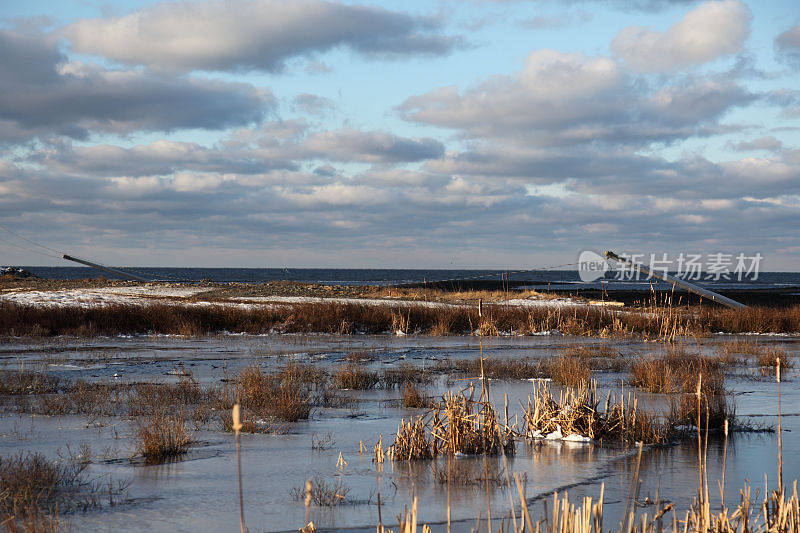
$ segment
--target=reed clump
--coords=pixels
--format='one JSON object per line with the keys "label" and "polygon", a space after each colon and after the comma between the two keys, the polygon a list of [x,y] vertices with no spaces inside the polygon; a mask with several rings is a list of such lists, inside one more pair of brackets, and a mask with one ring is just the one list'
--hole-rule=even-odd
{"label": "reed clump", "polygon": [[426,422],[422,417],[408,423],[402,420],[392,447],[394,458],[402,460],[426,459],[440,455],[473,454],[497,455],[502,453],[512,456],[515,452],[514,430],[499,422],[495,410],[489,401],[482,395],[480,400],[474,399],[474,388],[468,396],[465,391],[447,392],[426,416]]}
{"label": "reed clump", "polygon": [[333,382],[336,387],[341,389],[364,390],[368,390],[376,387],[380,381],[380,375],[376,372],[351,363],[343,366],[334,371],[332,377]]}
{"label": "reed clump", "polygon": [[127,400],[129,412],[132,416],[136,416],[159,411],[167,411],[179,407],[183,408],[202,403],[209,400],[208,396],[210,391],[204,390],[190,372],[180,373],[177,383],[165,383],[145,382],[135,383],[127,390],[128,396]]}
{"label": "reed clump", "polygon": [[577,389],[569,388],[560,392],[556,400],[547,383],[535,384],[524,413],[526,439],[531,440],[543,438],[574,440],[588,439],[593,440],[629,444],[634,442],[661,443],[668,441],[670,437],[670,426],[660,421],[657,415],[639,410],[636,398],[631,396],[618,398],[609,393],[602,409],[596,398],[596,383],[585,383]]}
{"label": "reed clump", "polygon": [[770,347],[766,348],[762,348],[756,355],[756,362],[764,374],[773,374],[779,358],[780,362],[781,372],[793,366],[793,361],[788,357],[786,352],[783,348],[777,347]]}
{"label": "reed clump", "polygon": [[387,389],[399,388],[404,387],[410,384],[418,385],[422,385],[430,383],[433,377],[428,369],[418,367],[406,362],[402,362],[396,368],[385,368],[380,377],[380,382],[381,386]]}
{"label": "reed clump", "polygon": [[111,505],[117,504],[126,484],[113,485],[90,480],[85,473],[87,462],[71,455],[67,458],[56,461],[50,460],[39,452],[21,452],[0,457],[0,526],[5,531],[60,531],[62,527],[58,515],[76,510],[85,510],[100,506],[101,496],[107,496]]}
{"label": "reed clump", "polygon": [[542,373],[546,376],[551,378],[555,382],[568,387],[580,387],[582,383],[588,383],[591,378],[591,368],[585,359],[568,351],[561,353],[555,358],[545,360],[542,365]]}
{"label": "reed clump", "polygon": [[[700,354],[693,354],[677,347],[658,357],[632,363],[630,368],[631,384],[651,392],[671,394],[669,418],[674,426],[691,426],[697,422],[695,415],[697,397],[699,393],[703,406],[701,428],[721,429],[727,419],[732,425],[735,420],[735,406],[724,386],[725,379],[722,362],[718,359]],[[700,383],[700,391],[696,390]]]}
{"label": "reed clump", "polygon": [[270,375],[263,373],[258,365],[244,368],[235,379],[236,384],[234,394],[242,408],[243,413],[242,422],[244,426],[243,430],[254,429],[260,426],[269,427],[269,420],[276,419],[283,421],[292,422],[308,418],[310,414],[311,393],[307,382],[300,379],[303,374],[295,367],[289,365],[279,372]]}
{"label": "reed clump", "polygon": [[37,372],[20,369],[21,370],[4,370],[0,371],[0,395],[26,395],[54,393],[58,392],[61,381],[59,377],[50,375],[43,372]]}
{"label": "reed clump", "polygon": [[[522,380],[542,376],[541,363],[534,358],[522,358],[486,357],[483,360],[483,372],[485,377],[492,379],[503,380],[518,379]],[[435,372],[452,373],[475,377],[481,375],[481,359],[473,359],[439,360],[431,370]]]}
{"label": "reed clump", "polygon": [[291,497],[296,501],[305,501],[307,506],[312,503],[318,506],[330,507],[345,503],[350,489],[346,486],[341,478],[337,478],[336,481],[328,482],[322,477],[318,475],[312,478],[303,486],[295,487],[290,490]]}
{"label": "reed clump", "polygon": [[674,348],[657,357],[644,359],[631,363],[629,370],[631,384],[653,393],[662,393],[693,392],[698,380],[698,375],[702,375],[704,391],[713,394],[724,394],[724,374],[720,360],[700,354],[689,353],[684,349]]}
{"label": "reed clump", "polygon": [[136,433],[137,443],[137,452],[144,457],[146,462],[155,464],[162,463],[175,458],[187,452],[192,440],[187,430],[183,413],[172,414],[158,412],[143,416],[135,419],[137,427]]}
{"label": "reed clump", "polygon": [[44,514],[56,513],[60,497],[77,490],[83,480],[82,475],[84,467],[76,463],[62,464],[46,459],[43,454],[36,452],[21,453],[0,458],[0,515],[6,519],[12,516],[11,520]]}
{"label": "reed clump", "polygon": [[408,382],[403,389],[403,405],[407,408],[429,408],[433,406],[433,402],[431,398],[426,396],[423,392],[419,391],[413,382]]}

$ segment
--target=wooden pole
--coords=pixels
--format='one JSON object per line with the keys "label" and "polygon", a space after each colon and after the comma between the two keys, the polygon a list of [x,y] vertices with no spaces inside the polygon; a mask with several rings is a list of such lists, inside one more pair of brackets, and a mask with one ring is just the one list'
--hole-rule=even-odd
{"label": "wooden pole", "polygon": [[149,282],[150,280],[109,267],[104,266],[90,261],[73,257],[63,253],[62,258],[69,261],[75,262],[101,270],[118,275],[119,276],[137,281],[145,282]]}

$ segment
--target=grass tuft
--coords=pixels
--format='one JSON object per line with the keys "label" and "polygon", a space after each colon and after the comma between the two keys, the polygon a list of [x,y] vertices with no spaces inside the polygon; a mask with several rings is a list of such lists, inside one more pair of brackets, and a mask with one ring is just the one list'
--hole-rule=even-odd
{"label": "grass tuft", "polygon": [[192,441],[186,427],[183,415],[171,415],[163,413],[156,413],[136,419],[137,429],[136,433],[137,441],[137,451],[144,457],[146,462],[154,464],[162,463],[186,453]]}
{"label": "grass tuft", "polygon": [[356,364],[350,363],[338,368],[333,374],[332,378],[335,386],[340,389],[367,390],[375,388],[380,383],[380,377],[378,373],[364,368]]}

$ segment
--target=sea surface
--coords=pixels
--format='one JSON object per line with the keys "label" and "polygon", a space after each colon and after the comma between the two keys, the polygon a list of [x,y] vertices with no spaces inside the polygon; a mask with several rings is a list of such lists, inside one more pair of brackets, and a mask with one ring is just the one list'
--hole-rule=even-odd
{"label": "sea surface", "polygon": [[[672,285],[656,280],[617,280],[615,272],[607,272],[606,277],[592,283],[585,283],[580,280],[577,270],[526,270],[522,271],[488,270],[402,269],[339,269],[317,268],[211,268],[117,267],[123,270],[146,279],[187,283],[200,281],[258,283],[282,280],[337,285],[400,285],[404,284],[470,281],[500,281],[505,277],[512,288],[576,290],[581,289],[634,290],[667,289]],[[784,289],[800,286],[800,272],[761,272],[755,280],[750,277],[742,280],[711,279],[691,280],[696,284],[714,290]],[[89,267],[60,267],[24,266],[22,268],[41,278],[54,279],[81,279],[101,276],[116,278],[113,274]]]}

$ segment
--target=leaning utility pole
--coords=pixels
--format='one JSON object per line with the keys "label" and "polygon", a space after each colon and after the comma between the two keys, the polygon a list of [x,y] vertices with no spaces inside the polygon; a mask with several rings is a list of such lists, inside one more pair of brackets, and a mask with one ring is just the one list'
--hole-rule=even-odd
{"label": "leaning utility pole", "polygon": [[619,256],[612,251],[608,250],[604,254],[607,259],[612,259],[618,262],[627,264],[647,275],[654,277],[683,288],[691,292],[723,305],[736,309],[746,308],[746,305],[721,295],[688,282],[672,276],[665,272],[653,271],[644,265],[636,263],[627,258]]}
{"label": "leaning utility pole", "polygon": [[73,257],[63,253],[62,258],[66,260],[75,262],[89,266],[130,279],[143,282],[149,282],[150,280],[109,267],[104,266],[90,261]]}

